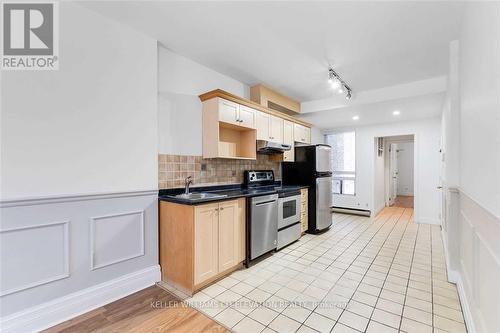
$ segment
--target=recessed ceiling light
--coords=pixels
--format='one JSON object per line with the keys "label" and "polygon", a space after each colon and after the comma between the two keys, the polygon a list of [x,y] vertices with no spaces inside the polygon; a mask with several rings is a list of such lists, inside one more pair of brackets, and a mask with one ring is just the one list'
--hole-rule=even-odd
{"label": "recessed ceiling light", "polygon": [[351,118],[354,120],[359,120],[359,116],[357,115],[356,115]]}
{"label": "recessed ceiling light", "polygon": [[339,88],[337,92],[340,94],[344,93],[344,90],[341,88]]}
{"label": "recessed ceiling light", "polygon": [[400,111],[399,110],[395,110],[395,112],[394,110],[392,114],[396,116],[399,115],[400,115]]}

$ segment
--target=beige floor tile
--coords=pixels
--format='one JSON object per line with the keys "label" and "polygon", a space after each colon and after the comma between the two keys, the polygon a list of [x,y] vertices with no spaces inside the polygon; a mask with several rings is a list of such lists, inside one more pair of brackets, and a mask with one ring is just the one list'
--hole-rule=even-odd
{"label": "beige floor tile", "polygon": [[243,297],[231,305],[230,307],[241,313],[245,315],[247,315],[260,305],[256,302],[249,299]]}
{"label": "beige floor tile", "polygon": [[464,324],[459,322],[442,317],[435,315],[434,316],[434,327],[436,327],[445,331],[455,333],[466,333],[466,329]]}
{"label": "beige floor tile", "polygon": [[379,323],[374,321],[370,321],[367,328],[366,333],[396,333],[399,331],[398,330],[393,328]]}
{"label": "beige floor tile", "polygon": [[276,283],[270,281],[266,281],[266,283],[264,283],[258,286],[258,289],[265,291],[269,293],[273,294],[283,287],[282,286]]}
{"label": "beige floor tile", "polygon": [[370,306],[360,302],[353,300],[351,300],[347,306],[346,309],[348,311],[357,314],[366,318],[370,318],[374,308]]}
{"label": "beige floor tile", "polygon": [[401,315],[403,310],[403,305],[399,303],[384,299],[381,298],[377,301],[376,308],[398,315]]}
{"label": "beige floor tile", "polygon": [[240,282],[229,289],[243,296],[244,296],[254,289],[254,287],[247,284],[243,282]]}
{"label": "beige floor tile", "polygon": [[400,322],[401,320],[401,316],[396,315],[379,309],[375,309],[372,315],[371,319],[385,325],[392,327],[396,329],[399,329]]}
{"label": "beige floor tile", "polygon": [[403,304],[405,299],[405,295],[403,294],[397,293],[386,289],[382,289],[382,291],[380,295],[380,299],[381,298],[393,301],[398,303]]}
{"label": "beige floor tile", "polygon": [[417,309],[431,313],[432,313],[432,303],[430,302],[424,301],[413,297],[407,296],[405,302],[405,306],[409,306]]}
{"label": "beige floor tile", "polygon": [[266,326],[275,318],[279,315],[279,313],[275,311],[265,307],[260,306],[250,313],[248,316],[249,317],[257,321]]}
{"label": "beige floor tile", "polygon": [[338,322],[337,322],[332,331],[330,332],[333,333],[358,333],[360,332],[356,330]]}
{"label": "beige floor tile", "polygon": [[463,323],[464,323],[464,318],[462,312],[462,311],[457,310],[444,306],[436,304],[434,306],[433,313],[439,316],[457,321]]}
{"label": "beige floor tile", "polygon": [[360,291],[355,291],[357,292],[353,295],[353,299],[360,302],[368,305],[374,307],[377,301],[377,297],[369,294],[364,293]]}
{"label": "beige floor tile", "polygon": [[227,327],[231,328],[234,326],[241,320],[245,317],[243,314],[233,309],[229,308],[223,311],[216,316],[215,319],[216,320],[221,323]]}
{"label": "beige floor tile", "polygon": [[403,317],[402,319],[401,326],[401,331],[403,331],[407,333],[433,333],[433,331],[432,326],[429,326],[417,321]]}
{"label": "beige floor tile", "polygon": [[315,313],[312,313],[307,319],[304,323],[306,325],[322,333],[328,333],[332,329],[336,322],[333,320]]}
{"label": "beige floor tile", "polygon": [[264,330],[265,326],[250,318],[246,317],[243,319],[236,325],[232,328],[234,332],[239,333],[258,333]]}
{"label": "beige floor tile", "polygon": [[452,308],[456,310],[461,310],[461,308],[460,304],[458,300],[434,294],[433,297],[433,302],[436,304],[443,305]]}
{"label": "beige floor tile", "polygon": [[413,308],[414,307],[405,306],[403,312],[403,317],[411,319],[422,323],[428,325],[432,326],[432,314],[424,311]]}
{"label": "beige floor tile", "polygon": [[282,314],[286,316],[299,322],[303,323],[311,313],[312,311],[309,309],[299,306],[292,304],[291,304],[284,310],[283,310]]}
{"label": "beige floor tile", "polygon": [[280,315],[277,317],[270,323],[269,328],[281,333],[289,333],[296,332],[302,324],[289,318],[283,315]]}
{"label": "beige floor tile", "polygon": [[432,301],[432,294],[428,292],[427,292],[412,288],[409,287],[407,290],[407,295],[418,299],[430,302]]}
{"label": "beige floor tile", "polygon": [[297,330],[297,333],[317,333],[317,331],[307,326],[303,325]]}
{"label": "beige floor tile", "polygon": [[362,332],[364,332],[367,326],[369,319],[363,317],[348,311],[344,311],[338,320],[338,322],[339,322],[349,327],[353,328]]}

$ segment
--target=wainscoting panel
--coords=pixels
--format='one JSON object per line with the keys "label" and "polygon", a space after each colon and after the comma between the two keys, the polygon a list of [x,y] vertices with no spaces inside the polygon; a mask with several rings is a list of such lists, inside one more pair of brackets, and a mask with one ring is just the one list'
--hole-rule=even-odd
{"label": "wainscoting panel", "polygon": [[[4,230],[0,230],[0,259],[2,263],[1,276],[1,292],[0,297],[34,287],[64,278],[69,277],[69,248],[68,229],[69,221],[62,222],[58,222],[27,226]],[[24,265],[18,265],[21,261]]]}
{"label": "wainscoting panel", "polygon": [[[34,327],[52,324],[68,319],[61,314],[76,314],[68,309],[50,309],[55,304],[62,305],[61,299],[86,290],[92,290],[95,286],[118,281],[123,277],[141,271],[147,272],[139,275],[145,277],[137,280],[132,289],[118,290],[110,294],[114,297],[118,295],[123,296],[150,285],[160,279],[158,267],[158,213],[157,190],[120,193],[102,193],[94,195],[42,198],[32,198],[0,202],[0,235],[2,268],[0,296],[0,325],[9,318],[10,323],[26,323]],[[85,302],[85,310],[107,303],[106,297],[95,294]],[[16,324],[16,331],[25,331]],[[43,309],[44,316],[40,317],[39,309]]]}
{"label": "wainscoting panel", "polygon": [[446,236],[445,244],[448,264],[455,262],[459,263],[458,268],[449,269],[448,275],[451,282],[457,283],[464,313],[469,332],[500,332],[500,317],[497,312],[500,307],[500,289],[498,285],[500,278],[500,218],[487,210],[460,189],[456,189],[449,197],[451,201],[449,207],[454,208],[447,213],[446,229],[442,231]]}
{"label": "wainscoting panel", "polygon": [[143,256],[145,252],[144,245],[144,211],[136,211],[134,212],[127,212],[105,216],[93,217],[90,219],[91,265],[92,270],[104,267],[124,261]]}

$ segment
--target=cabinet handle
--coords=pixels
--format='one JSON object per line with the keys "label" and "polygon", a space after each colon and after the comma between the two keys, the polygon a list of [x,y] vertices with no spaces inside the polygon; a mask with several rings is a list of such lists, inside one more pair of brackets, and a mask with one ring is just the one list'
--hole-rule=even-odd
{"label": "cabinet handle", "polygon": [[220,208],[221,212],[224,208],[222,207]]}

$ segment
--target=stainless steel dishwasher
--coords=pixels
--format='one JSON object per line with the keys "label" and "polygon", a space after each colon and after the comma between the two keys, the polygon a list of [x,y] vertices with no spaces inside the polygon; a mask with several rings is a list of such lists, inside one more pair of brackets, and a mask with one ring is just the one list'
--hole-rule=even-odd
{"label": "stainless steel dishwasher", "polygon": [[259,196],[250,198],[249,209],[250,207],[249,222],[249,233],[250,243],[249,259],[252,260],[270,251],[275,250],[277,246],[278,224],[278,195],[275,194]]}

